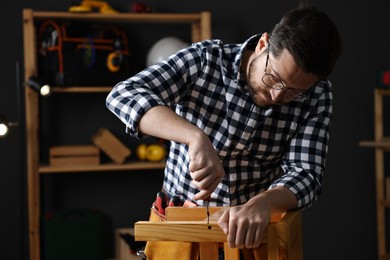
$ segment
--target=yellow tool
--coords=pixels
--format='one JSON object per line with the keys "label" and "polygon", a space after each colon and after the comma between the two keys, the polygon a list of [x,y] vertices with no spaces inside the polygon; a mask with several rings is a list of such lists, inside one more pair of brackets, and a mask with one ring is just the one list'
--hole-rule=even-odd
{"label": "yellow tool", "polygon": [[107,2],[99,0],[84,0],[78,5],[73,5],[67,10],[70,12],[83,13],[87,13],[92,12],[96,10],[100,13],[109,14],[114,14],[119,13],[119,12],[113,9]]}

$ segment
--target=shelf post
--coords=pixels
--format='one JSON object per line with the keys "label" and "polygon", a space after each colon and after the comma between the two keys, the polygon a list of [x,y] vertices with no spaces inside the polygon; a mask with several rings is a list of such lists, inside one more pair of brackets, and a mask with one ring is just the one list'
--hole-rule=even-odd
{"label": "shelf post", "polygon": [[[377,225],[378,247],[378,251],[379,257],[386,256],[386,240],[385,221],[384,188],[384,176],[385,172],[384,167],[384,150],[377,147],[375,150],[376,179],[376,193],[377,215]],[[374,96],[374,106],[375,136],[375,140],[378,141],[383,140],[384,135],[383,130],[383,94],[379,89],[375,89]]]}
{"label": "shelf post", "polygon": [[[40,204],[40,189],[38,169],[39,165],[39,156],[38,128],[39,100],[38,93],[29,88],[25,88],[26,126],[26,137],[27,142],[26,146],[27,156],[27,177],[28,213],[29,247],[31,260],[40,260],[40,236],[39,232]],[[24,82],[31,76],[36,74],[36,56],[35,35],[33,15],[33,11],[30,9],[24,9],[23,14],[24,54],[24,65],[25,71]]]}

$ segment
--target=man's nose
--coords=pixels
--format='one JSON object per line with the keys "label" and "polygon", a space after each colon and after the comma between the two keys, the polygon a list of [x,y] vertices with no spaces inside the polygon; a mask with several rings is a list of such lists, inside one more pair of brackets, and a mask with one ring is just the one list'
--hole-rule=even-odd
{"label": "man's nose", "polygon": [[283,98],[284,90],[282,89],[272,89],[274,88],[270,89],[271,99],[275,102],[280,102]]}

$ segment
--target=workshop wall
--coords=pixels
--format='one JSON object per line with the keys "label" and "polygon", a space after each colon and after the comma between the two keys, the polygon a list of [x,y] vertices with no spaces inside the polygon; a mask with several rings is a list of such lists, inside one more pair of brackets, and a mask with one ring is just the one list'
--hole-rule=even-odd
{"label": "workshop wall", "polygon": [[[331,16],[339,28],[343,40],[344,52],[330,78],[333,83],[335,100],[328,160],[322,195],[316,204],[304,212],[304,251],[305,259],[327,260],[332,259],[373,259],[377,258],[375,209],[374,150],[361,148],[357,145],[360,140],[373,138],[373,90],[376,85],[377,69],[390,67],[390,34],[382,32],[390,22],[390,17],[387,12],[390,8],[390,2],[385,0],[375,1],[369,6],[360,2],[351,2],[347,8],[340,8],[342,2],[334,0],[327,1],[313,0],[312,2]],[[20,108],[17,102],[17,90],[16,67],[18,63],[23,76],[23,57],[22,8],[29,8],[44,11],[65,11],[73,1],[32,0],[9,1],[1,1],[0,31],[2,36],[0,43],[0,80],[1,84],[0,101],[0,112],[4,113],[13,121],[18,120],[19,108],[23,113],[20,127],[14,129],[6,139],[0,140],[0,203],[2,211],[0,218],[1,259],[28,259],[26,192],[26,181],[24,108],[23,101]],[[51,211],[61,207],[68,208],[88,205],[92,207],[104,209],[111,217],[113,226],[125,226],[134,221],[147,218],[149,204],[161,184],[162,176],[155,173],[135,174],[115,172],[117,173],[105,173],[73,174],[65,176],[57,176],[51,180],[44,180],[44,193],[51,196],[43,202]],[[285,12],[295,6],[296,1],[256,1],[244,0],[240,1],[192,0],[185,1],[173,0],[145,0],[141,3],[151,5],[157,12],[191,12],[209,10],[212,14],[212,30],[214,38],[219,38],[226,42],[242,42],[250,35],[260,32],[269,31]],[[113,0],[108,2],[117,10],[127,12],[133,1]],[[109,117],[113,124],[120,123]]]}

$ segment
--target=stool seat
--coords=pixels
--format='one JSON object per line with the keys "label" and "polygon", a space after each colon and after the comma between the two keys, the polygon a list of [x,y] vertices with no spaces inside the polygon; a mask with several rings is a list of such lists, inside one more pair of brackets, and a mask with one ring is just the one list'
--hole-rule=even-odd
{"label": "stool seat", "polygon": [[[206,215],[204,207],[187,208],[179,207],[168,207],[166,210],[166,221],[139,221],[135,223],[135,241],[174,241],[199,243],[199,260],[218,260],[218,247],[223,244],[225,260],[240,260],[240,252],[238,248],[229,248],[226,241],[227,237],[218,225],[217,221],[221,213],[226,208],[218,207],[210,207],[210,211],[212,215],[209,223],[204,219]],[[301,214],[298,210],[279,215],[273,215],[266,231],[263,236],[262,245],[258,248],[249,250],[247,249],[243,250],[243,254],[246,260],[277,260],[281,259],[286,260],[303,260],[302,243],[301,220]]]}

